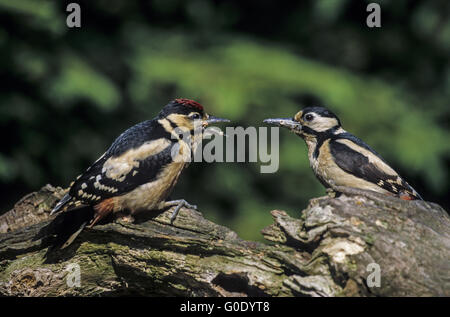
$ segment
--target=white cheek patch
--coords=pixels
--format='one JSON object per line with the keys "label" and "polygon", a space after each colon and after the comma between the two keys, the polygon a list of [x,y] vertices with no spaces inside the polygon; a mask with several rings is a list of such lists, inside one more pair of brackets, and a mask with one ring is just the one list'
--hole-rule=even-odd
{"label": "white cheek patch", "polygon": [[178,114],[171,114],[167,116],[167,119],[174,123],[178,128],[180,128],[185,131],[189,131],[193,129],[194,128],[193,123],[193,122],[184,115]]}
{"label": "white cheek patch", "polygon": [[338,121],[334,118],[324,117],[318,117],[316,116],[313,120],[313,121],[308,124],[309,127],[314,130],[318,132],[323,132],[332,128],[338,125]]}
{"label": "white cheek patch", "polygon": [[340,127],[334,131],[334,134],[336,135],[347,132],[341,127]]}

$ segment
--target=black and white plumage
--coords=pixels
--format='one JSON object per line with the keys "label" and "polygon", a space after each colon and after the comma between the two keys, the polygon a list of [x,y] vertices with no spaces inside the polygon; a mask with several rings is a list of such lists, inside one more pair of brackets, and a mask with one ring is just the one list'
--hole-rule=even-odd
{"label": "black and white plumage", "polygon": [[[63,247],[67,246],[86,225],[93,226],[108,214],[127,211],[132,215],[143,210],[163,209],[167,207],[176,206],[172,218],[172,222],[182,206],[197,208],[183,200],[165,201],[176,184],[181,173],[189,165],[189,160],[184,159],[183,155],[191,154],[195,150],[201,139],[204,128],[209,124],[215,122],[227,122],[228,120],[218,118],[208,115],[200,104],[192,100],[186,99],[175,99],[165,106],[154,119],[145,121],[135,125],[124,132],[115,140],[107,151],[70,185],[69,191],[52,210],[52,214],[63,211],[77,212],[77,209],[87,206],[92,206],[95,214],[81,223],[78,230],[64,242]],[[190,140],[185,136],[190,135]]]}
{"label": "black and white plumage", "polygon": [[394,170],[389,166],[383,158],[363,141],[343,129],[339,119],[334,113],[322,107],[307,107],[296,114],[293,118],[279,119],[268,119],[264,122],[287,128],[304,139],[308,147],[308,155],[311,166],[316,176],[325,187],[333,189],[337,186],[344,186],[370,190],[399,197],[406,200],[422,199],[420,195]]}

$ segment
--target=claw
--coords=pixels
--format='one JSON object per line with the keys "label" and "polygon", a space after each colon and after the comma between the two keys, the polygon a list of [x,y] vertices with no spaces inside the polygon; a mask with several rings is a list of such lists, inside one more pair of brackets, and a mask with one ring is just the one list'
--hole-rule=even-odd
{"label": "claw", "polygon": [[179,211],[183,205],[181,204],[179,204],[175,209],[172,214],[170,220],[170,222],[172,225],[175,220],[179,212]]}
{"label": "claw", "polygon": [[176,218],[181,208],[184,207],[191,209],[197,210],[197,206],[195,205],[189,204],[186,200],[182,199],[181,200],[177,200],[165,202],[165,207],[176,206],[176,207],[172,214],[170,219],[170,223],[172,224]]}

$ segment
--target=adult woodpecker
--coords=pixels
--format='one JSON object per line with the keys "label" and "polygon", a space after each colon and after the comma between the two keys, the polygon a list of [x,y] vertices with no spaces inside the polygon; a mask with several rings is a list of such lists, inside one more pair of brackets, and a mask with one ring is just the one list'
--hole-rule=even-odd
{"label": "adult woodpecker", "polygon": [[295,114],[294,118],[276,119],[265,119],[265,123],[287,128],[304,139],[307,145],[310,164],[316,176],[325,187],[332,190],[337,186],[343,186],[370,190],[385,194],[393,195],[405,200],[423,199],[393,168],[392,169],[378,153],[357,137],[344,130],[338,117],[330,111],[322,107],[308,107]]}
{"label": "adult woodpecker", "polygon": [[86,218],[74,229],[61,248],[68,246],[82,230],[86,226],[92,227],[100,220],[109,214],[128,210],[131,216],[143,210],[159,210],[175,206],[171,219],[172,223],[181,207],[196,208],[183,199],[168,201],[166,199],[176,184],[181,173],[189,164],[189,157],[196,149],[202,138],[204,130],[209,124],[219,122],[229,122],[229,120],[219,118],[208,115],[200,104],[192,100],[186,99],[174,99],[165,106],[154,119],[138,123],[121,134],[112,144],[107,151],[70,185],[68,193],[56,204],[51,214],[63,211],[74,213],[80,208],[86,206],[92,206],[94,211],[93,216]]}

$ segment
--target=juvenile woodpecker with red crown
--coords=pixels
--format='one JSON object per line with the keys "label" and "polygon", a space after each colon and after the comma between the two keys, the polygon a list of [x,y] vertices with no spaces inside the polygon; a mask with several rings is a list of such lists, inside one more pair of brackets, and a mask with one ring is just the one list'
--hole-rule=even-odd
{"label": "juvenile woodpecker with red crown", "polygon": [[[200,104],[192,100],[186,99],[175,99],[166,105],[154,119],[145,121],[135,125],[124,132],[116,139],[105,153],[71,184],[67,194],[55,206],[51,214],[63,211],[77,212],[81,207],[92,206],[95,211],[92,218],[84,220],[62,246],[63,248],[70,244],[85,226],[92,227],[108,214],[117,213],[128,211],[131,216],[141,211],[148,210],[159,210],[175,206],[171,219],[172,223],[182,206],[197,209],[184,199],[165,201],[176,184],[182,172],[190,162],[182,157],[195,151],[202,138],[204,129],[211,123],[230,121],[208,115]],[[186,139],[185,134],[192,136]]]}
{"label": "juvenile woodpecker with red crown", "polygon": [[326,188],[332,190],[337,186],[343,186],[375,191],[384,194],[393,195],[405,200],[423,199],[393,168],[392,169],[378,153],[357,137],[344,130],[338,117],[330,111],[322,107],[308,107],[295,114],[294,118],[265,119],[265,123],[287,128],[294,133],[304,139],[308,148],[308,158],[315,175]]}

